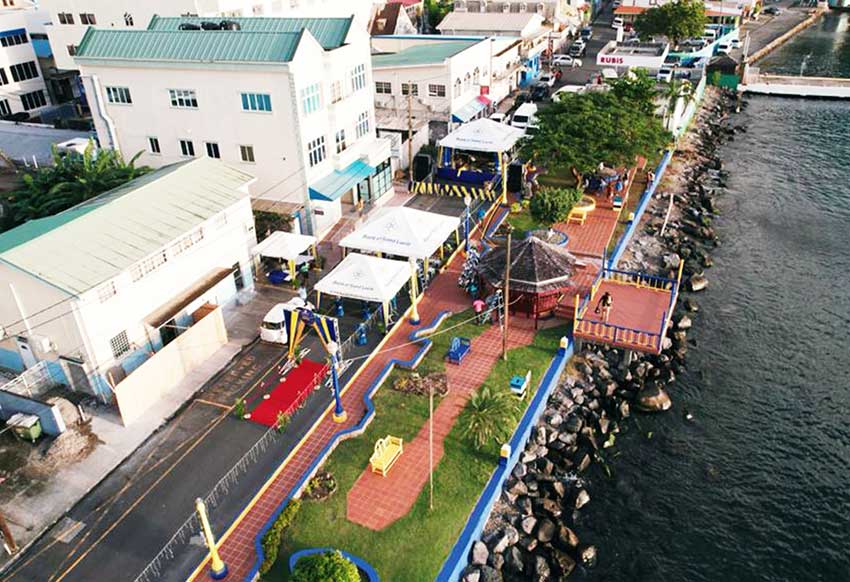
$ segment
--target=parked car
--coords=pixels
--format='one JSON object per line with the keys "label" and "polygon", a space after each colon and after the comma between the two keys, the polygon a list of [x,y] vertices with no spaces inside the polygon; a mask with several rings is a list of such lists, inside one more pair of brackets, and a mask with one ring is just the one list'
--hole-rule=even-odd
{"label": "parked car", "polygon": [[740,48],[740,41],[737,39],[733,39],[722,42],[718,46],[718,52],[726,54],[733,50]]}
{"label": "parked car", "polygon": [[586,43],[580,40],[576,40],[571,46],[569,50],[569,56],[574,57],[580,57],[585,55],[586,51]]}
{"label": "parked car", "polygon": [[622,4],[622,0],[614,0],[614,1],[612,4],[612,8],[615,10],[621,6]]}
{"label": "parked car", "polygon": [[593,35],[593,31],[591,27],[588,26],[581,29],[580,38],[585,41],[585,42],[590,40],[591,39]]}
{"label": "parked car", "polygon": [[547,85],[543,84],[538,84],[531,88],[530,96],[533,102],[541,101],[545,100],[549,98],[551,92],[551,88]]}
{"label": "parked car", "polygon": [[551,99],[554,103],[560,100],[561,95],[569,93],[572,94],[580,93],[585,91],[585,85],[565,85],[553,93],[552,94]]}
{"label": "parked car", "polygon": [[571,56],[564,54],[554,55],[552,62],[552,67],[582,67],[582,61]]}
{"label": "parked car", "polygon": [[511,121],[511,126],[521,129],[526,129],[530,124],[536,120],[536,115],[538,108],[536,104],[532,103],[523,103],[515,112]]}
{"label": "parked car", "polygon": [[657,72],[656,78],[658,82],[670,83],[673,78],[673,68],[663,67]]}
{"label": "parked car", "polygon": [[615,17],[612,21],[612,28],[616,29],[619,28],[623,28],[624,26],[624,19],[621,17]]}
{"label": "parked car", "polygon": [[490,119],[499,123],[506,123],[507,119],[507,115],[505,113],[497,112],[490,115],[489,118]]}
{"label": "parked car", "polygon": [[549,88],[553,88],[557,80],[554,74],[547,73],[540,76],[538,80],[538,84],[547,86]]}
{"label": "parked car", "polygon": [[776,6],[768,6],[762,10],[762,13],[775,16],[781,14],[782,12],[781,8],[780,8]]}

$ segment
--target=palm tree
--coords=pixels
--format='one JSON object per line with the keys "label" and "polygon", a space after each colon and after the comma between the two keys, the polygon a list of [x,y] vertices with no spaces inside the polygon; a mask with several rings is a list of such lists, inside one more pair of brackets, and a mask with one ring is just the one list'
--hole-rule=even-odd
{"label": "palm tree", "polygon": [[508,429],[512,419],[513,403],[508,393],[493,390],[487,386],[483,386],[473,394],[463,412],[460,421],[463,436],[471,440],[475,448],[479,450],[488,442],[505,438],[509,433]]}
{"label": "palm tree", "polygon": [[671,114],[675,112],[675,108],[682,90],[681,88],[682,84],[678,79],[671,79],[661,94],[665,101],[663,115],[664,125],[666,128],[669,124]]}
{"label": "palm tree", "polygon": [[113,150],[97,150],[91,140],[82,155],[74,154],[62,156],[53,148],[53,165],[40,168],[23,177],[23,187],[13,192],[9,198],[13,222],[17,224],[33,219],[52,215],[77,205],[129,181],[150,171],[149,167],[135,167],[135,163],[141,153],[135,155],[129,162],[125,162],[121,154]]}

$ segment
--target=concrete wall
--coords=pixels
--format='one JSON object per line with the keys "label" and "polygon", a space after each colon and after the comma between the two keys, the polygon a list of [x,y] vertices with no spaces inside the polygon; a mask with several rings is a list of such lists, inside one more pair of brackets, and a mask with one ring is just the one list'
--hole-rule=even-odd
{"label": "concrete wall", "polygon": [[115,396],[123,424],[128,425],[143,415],[145,411],[178,385],[186,375],[212,355],[228,341],[221,308],[218,307],[144,363],[115,387]]}
{"label": "concrete wall", "polygon": [[54,405],[50,405],[22,396],[0,390],[0,417],[6,420],[14,414],[20,412],[38,416],[44,433],[51,436],[56,436],[67,430],[58,407]]}

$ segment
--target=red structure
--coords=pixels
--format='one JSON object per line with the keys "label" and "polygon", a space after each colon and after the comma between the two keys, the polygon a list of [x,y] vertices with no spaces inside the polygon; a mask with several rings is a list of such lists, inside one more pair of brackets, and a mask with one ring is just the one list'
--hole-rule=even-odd
{"label": "red structure", "polygon": [[251,413],[250,420],[271,427],[276,424],[279,411],[288,416],[296,410],[312,391],[324,379],[329,367],[325,364],[305,359],[291,370],[273,390],[267,399],[263,400]]}

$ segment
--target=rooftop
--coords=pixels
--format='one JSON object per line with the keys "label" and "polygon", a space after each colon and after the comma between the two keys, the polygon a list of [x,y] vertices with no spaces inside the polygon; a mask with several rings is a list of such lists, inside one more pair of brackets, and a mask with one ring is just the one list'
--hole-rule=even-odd
{"label": "rooftop", "polygon": [[451,40],[447,41],[439,41],[417,44],[392,53],[381,53],[373,54],[372,59],[373,68],[408,66],[415,66],[439,64],[472,46],[482,41],[479,40]]}
{"label": "rooftop", "polygon": [[167,166],[56,215],[28,222],[0,235],[0,261],[13,265],[71,294],[80,294],[108,280],[197,227],[210,218],[247,196],[244,186],[253,180],[251,176],[207,157]]}
{"label": "rooftop", "polygon": [[539,14],[527,12],[523,13],[460,12],[454,11],[447,14],[437,27],[438,30],[467,30],[500,32],[513,31],[520,32],[531,24],[536,22],[538,27],[542,25],[543,19]]}
{"label": "rooftop", "polygon": [[31,163],[34,156],[39,165],[52,164],[52,146],[74,138],[90,138],[89,133],[71,130],[55,129],[51,127],[28,125],[21,125],[5,121],[0,123],[0,149],[9,157],[17,161],[24,159]]}
{"label": "rooftop", "polygon": [[608,44],[601,50],[606,54],[622,56],[633,56],[660,57],[665,54],[668,47],[667,43],[648,43],[617,44],[611,45],[611,43]]}

